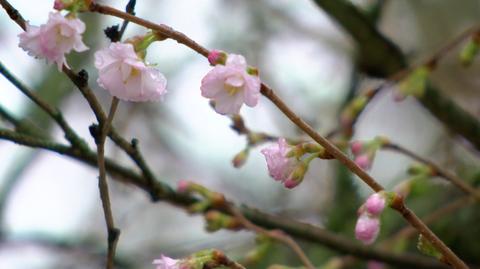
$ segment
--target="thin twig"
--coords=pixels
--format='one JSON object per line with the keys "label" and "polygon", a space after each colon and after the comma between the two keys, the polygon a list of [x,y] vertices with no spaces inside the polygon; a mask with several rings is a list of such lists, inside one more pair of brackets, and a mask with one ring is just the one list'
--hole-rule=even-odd
{"label": "thin twig", "polygon": [[25,95],[36,104],[54,120],[60,127],[63,131],[67,140],[73,145],[80,147],[86,147],[86,142],[78,136],[64,118],[64,117],[60,110],[54,107],[49,104],[39,96],[32,90],[24,84],[17,78],[0,62],[0,73]]}
{"label": "thin twig", "polygon": [[[384,89],[394,85],[406,77],[414,70],[419,67],[424,66],[429,66],[432,70],[437,66],[439,62],[446,54],[457,46],[463,41],[469,37],[480,31],[480,25],[476,25],[469,28],[464,31],[449,42],[436,51],[431,55],[425,59],[416,64],[413,64],[403,69],[402,69],[387,77],[384,82],[374,88],[364,91],[360,92],[367,97],[367,103],[355,116],[350,123],[348,127],[344,127],[344,133],[352,135],[354,126],[358,119],[360,115],[365,109],[370,102],[376,96]],[[335,129],[332,133],[338,133]]]}
{"label": "thin twig", "polygon": [[271,238],[282,242],[291,248],[299,258],[305,266],[306,268],[311,269],[315,269],[315,267],[301,248],[296,241],[292,239],[289,235],[280,230],[268,230],[261,227],[253,223],[246,218],[238,209],[231,205],[228,206],[228,211],[240,221],[244,227],[257,233],[265,235]]}
{"label": "thin twig", "polygon": [[111,205],[110,198],[106,176],[105,159],[104,150],[106,137],[115,113],[119,100],[115,97],[113,97],[107,120],[99,123],[100,132],[95,139],[97,147],[99,178],[98,184],[101,198],[104,215],[107,227],[108,237],[108,248],[106,268],[109,269],[113,269],[113,264],[120,231],[119,229],[115,227]]}
{"label": "thin twig", "polygon": [[415,160],[424,164],[430,167],[435,175],[443,178],[449,181],[465,193],[474,196],[480,202],[480,191],[476,189],[457,176],[442,168],[440,166],[429,160],[420,156],[414,152],[406,148],[392,142],[388,142],[382,146],[382,148],[394,151],[405,155],[410,157]]}
{"label": "thin twig", "polygon": [[[459,198],[440,208],[432,212],[426,216],[422,218],[425,224],[433,223],[438,220],[443,218],[453,212],[455,212],[460,208],[464,207],[471,204],[475,201],[475,197],[471,196],[463,197]],[[399,239],[406,239],[416,234],[416,230],[410,226],[406,226],[406,227],[402,229],[393,235],[390,239],[385,241],[381,243],[381,245],[388,244]]]}

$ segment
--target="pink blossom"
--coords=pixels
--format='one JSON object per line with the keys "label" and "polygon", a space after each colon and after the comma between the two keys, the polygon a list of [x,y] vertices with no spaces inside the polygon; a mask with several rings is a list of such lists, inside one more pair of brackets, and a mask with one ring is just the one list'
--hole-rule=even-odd
{"label": "pink blossom", "polygon": [[[261,152],[265,157],[267,164],[268,169],[271,177],[278,181],[285,182],[293,171],[295,167],[296,161],[292,158],[287,157],[290,148],[285,139],[283,138],[279,138],[277,143],[271,146],[261,150]],[[286,183],[291,186],[291,182]]]}
{"label": "pink blossom", "polygon": [[380,215],[383,211],[385,207],[386,202],[384,197],[381,193],[375,193],[370,196],[369,197],[365,203],[365,208],[368,213],[374,216],[376,216]]}
{"label": "pink blossom", "polygon": [[58,12],[51,12],[47,23],[40,26],[33,26],[27,23],[25,32],[19,34],[19,47],[20,47],[29,53],[28,54],[37,58],[45,58],[49,64],[52,63],[56,63],[59,70],[62,69],[63,64],[67,65],[64,55],[69,53],[73,50],[80,52],[87,50],[89,48],[82,42],[82,34],[85,30],[85,25],[79,18],[67,18],[63,16]]}
{"label": "pink blossom", "polygon": [[162,254],[160,259],[155,259],[152,264],[156,265],[156,269],[180,269],[179,260],[173,259]]}
{"label": "pink blossom", "polygon": [[371,168],[371,160],[367,154],[364,154],[357,156],[354,160],[354,162],[360,167],[365,170],[367,170]]}
{"label": "pink blossom", "polygon": [[222,115],[229,114],[238,114],[243,103],[251,107],[257,105],[260,95],[260,89],[261,83],[259,77],[254,75],[250,75],[247,71],[247,65],[244,57],[240,55],[230,54],[227,58],[226,65],[217,65],[202,79],[201,86],[201,90],[202,96],[211,99],[215,102],[215,110]]}
{"label": "pink blossom", "polygon": [[99,71],[99,77],[97,81],[100,86],[110,92],[110,94],[123,100],[137,102],[161,100],[166,91],[166,78],[156,69],[145,64],[138,56],[135,52],[132,44],[115,42],[117,43],[111,43],[109,47],[96,52],[95,55],[95,66]]}
{"label": "pink blossom", "polygon": [[380,220],[376,217],[372,217],[367,214],[361,214],[357,221],[355,229],[355,236],[358,240],[362,241],[365,245],[369,245],[373,243],[376,239],[379,233],[380,227]]}

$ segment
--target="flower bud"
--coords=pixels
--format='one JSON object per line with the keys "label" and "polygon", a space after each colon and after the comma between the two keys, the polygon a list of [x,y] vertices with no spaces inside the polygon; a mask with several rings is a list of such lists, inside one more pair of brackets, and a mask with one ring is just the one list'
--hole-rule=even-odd
{"label": "flower bud", "polygon": [[370,196],[369,197],[365,203],[365,207],[366,211],[367,212],[373,216],[379,216],[383,211],[385,207],[386,203],[385,198],[382,193],[375,193]]}
{"label": "flower bud", "polygon": [[291,189],[295,187],[300,184],[303,180],[303,179],[308,167],[308,165],[303,162],[300,162],[294,169],[292,173],[290,175],[284,182],[284,186],[287,188]]}
{"label": "flower bud", "polygon": [[383,269],[385,268],[385,264],[381,262],[375,260],[371,260],[367,262],[367,269]]}
{"label": "flower bud", "polygon": [[367,214],[361,214],[357,221],[355,229],[355,236],[358,240],[362,241],[365,245],[369,245],[373,243],[376,239],[379,233],[380,227],[380,220],[376,217],[372,217]]}
{"label": "flower bud", "polygon": [[245,149],[236,154],[234,158],[232,159],[232,163],[235,168],[239,168],[244,165],[248,157],[248,152],[249,152],[248,148],[246,149]]}
{"label": "flower bud", "polygon": [[480,50],[480,32],[477,32],[462,49],[459,56],[461,64],[466,67],[470,66]]}
{"label": "flower bud", "polygon": [[427,66],[420,66],[409,73],[406,78],[405,78],[399,83],[398,90],[399,92],[397,97],[401,97],[401,96],[405,97],[411,95],[417,97],[421,97],[426,89],[428,76],[430,75],[431,71],[431,67]]}
{"label": "flower bud", "polygon": [[189,191],[190,183],[189,181],[185,180],[180,180],[177,184],[177,192],[185,192]]}
{"label": "flower bud", "polygon": [[350,147],[352,152],[355,156],[361,154],[363,147],[363,143],[359,141],[355,141],[351,143]]}
{"label": "flower bud", "polygon": [[208,55],[207,60],[208,58],[209,63],[213,66],[220,64],[221,65],[225,65],[226,63],[227,55],[225,52],[218,50],[212,50]]}
{"label": "flower bud", "polygon": [[355,158],[354,162],[361,168],[365,170],[366,170],[370,169],[372,164],[371,160],[367,154],[363,154]]}

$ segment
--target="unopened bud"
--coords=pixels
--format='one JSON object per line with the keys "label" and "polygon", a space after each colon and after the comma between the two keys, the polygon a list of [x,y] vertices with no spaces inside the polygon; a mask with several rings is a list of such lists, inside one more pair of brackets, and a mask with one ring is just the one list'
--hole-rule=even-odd
{"label": "unopened bud", "polygon": [[232,159],[232,163],[235,168],[239,168],[244,165],[248,157],[248,153],[249,153],[248,149],[245,149],[236,154],[234,158]]}
{"label": "unopened bud", "polygon": [[208,55],[208,60],[211,65],[214,66],[219,64],[224,65],[226,64],[227,56],[228,55],[224,52],[219,50],[212,50]]}

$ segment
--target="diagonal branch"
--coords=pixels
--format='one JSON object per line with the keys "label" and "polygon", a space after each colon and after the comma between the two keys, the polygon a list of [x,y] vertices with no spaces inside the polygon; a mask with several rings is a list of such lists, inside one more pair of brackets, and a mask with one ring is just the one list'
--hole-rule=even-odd
{"label": "diagonal branch", "polygon": [[[407,69],[405,57],[398,47],[394,45],[374,27],[371,22],[348,1],[342,0],[313,0],[319,6],[341,25],[354,39],[358,47],[360,64],[368,73],[384,77],[390,77]],[[459,106],[448,97],[443,95],[440,91],[431,85],[427,85],[424,95],[417,100],[426,108],[440,121],[450,130],[464,137],[480,151],[480,122],[472,115]]]}

